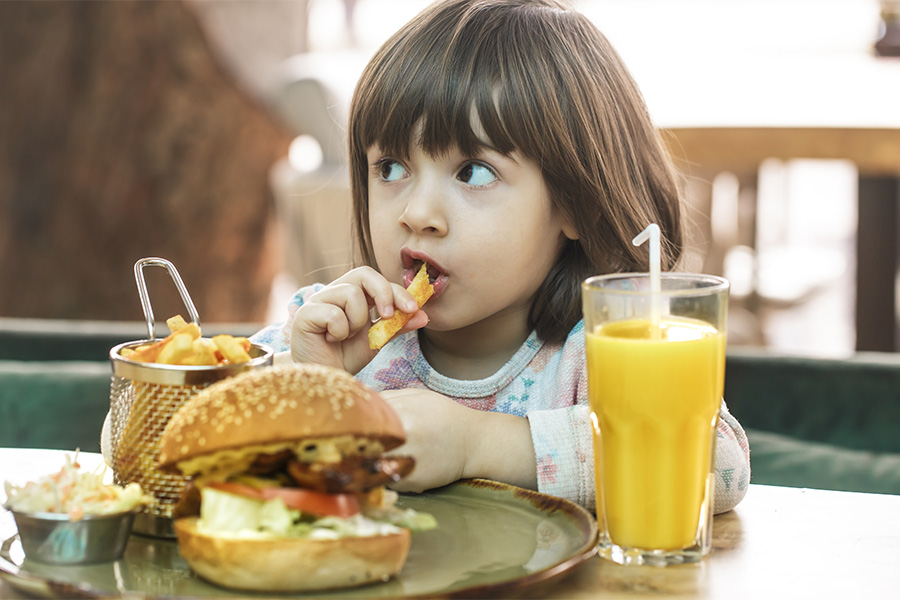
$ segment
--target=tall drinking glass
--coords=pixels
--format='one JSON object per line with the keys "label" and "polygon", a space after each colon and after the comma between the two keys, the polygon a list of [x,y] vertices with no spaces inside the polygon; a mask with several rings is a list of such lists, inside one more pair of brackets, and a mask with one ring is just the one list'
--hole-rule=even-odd
{"label": "tall drinking glass", "polygon": [[700,274],[662,273],[658,291],[652,289],[649,274],[616,274],[589,278],[583,285],[588,385],[594,439],[597,504],[601,555],[618,563],[666,565],[698,561],[710,551],[717,417],[724,388],[725,332],[729,283],[722,278]]}

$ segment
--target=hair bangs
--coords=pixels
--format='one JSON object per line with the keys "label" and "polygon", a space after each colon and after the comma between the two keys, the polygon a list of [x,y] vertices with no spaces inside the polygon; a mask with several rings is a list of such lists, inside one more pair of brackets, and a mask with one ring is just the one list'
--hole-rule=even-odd
{"label": "hair bangs", "polygon": [[399,34],[391,53],[378,56],[356,91],[364,99],[357,114],[355,152],[377,144],[386,154],[407,158],[412,144],[430,154],[439,155],[454,147],[464,154],[473,155],[486,146],[506,155],[518,149],[531,156],[537,156],[542,135],[540,105],[548,96],[546,88],[535,94],[541,78],[528,75],[530,59],[520,56],[522,25],[506,18],[492,18],[489,4],[460,16],[453,26],[431,23],[433,31]]}

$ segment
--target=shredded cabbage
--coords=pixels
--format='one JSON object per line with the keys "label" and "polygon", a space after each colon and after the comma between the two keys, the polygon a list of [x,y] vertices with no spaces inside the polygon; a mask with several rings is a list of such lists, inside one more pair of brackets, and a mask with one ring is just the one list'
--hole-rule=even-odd
{"label": "shredded cabbage", "polygon": [[87,515],[113,514],[133,510],[139,506],[153,502],[153,496],[144,494],[139,484],[131,483],[124,487],[104,484],[103,478],[106,465],[94,472],[79,471],[80,467],[77,461],[78,452],[76,451],[74,461],[67,453],[64,466],[58,472],[18,486],[6,481],[5,486],[7,498],[6,505],[9,509],[22,512],[35,513],[43,512],[67,514],[71,520],[76,521]]}

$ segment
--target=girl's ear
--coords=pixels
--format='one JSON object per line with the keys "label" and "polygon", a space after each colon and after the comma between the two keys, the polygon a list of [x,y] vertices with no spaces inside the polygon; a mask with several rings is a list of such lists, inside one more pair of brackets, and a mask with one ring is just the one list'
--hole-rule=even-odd
{"label": "girl's ear", "polygon": [[562,231],[566,238],[570,240],[578,240],[579,236],[576,230],[569,221],[568,219],[565,219],[562,226]]}

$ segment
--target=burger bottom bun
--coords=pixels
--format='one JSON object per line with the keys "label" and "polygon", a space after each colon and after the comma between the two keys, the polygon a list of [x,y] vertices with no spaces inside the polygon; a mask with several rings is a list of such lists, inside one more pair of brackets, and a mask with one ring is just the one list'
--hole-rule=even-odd
{"label": "burger bottom bun", "polygon": [[176,520],[174,524],[181,554],[193,570],[204,579],[224,587],[248,591],[304,591],[351,587],[388,579],[400,571],[406,560],[410,545],[410,532],[405,529],[398,533],[380,536],[343,538],[334,540],[286,539],[261,540],[220,537],[197,531],[197,516]]}

